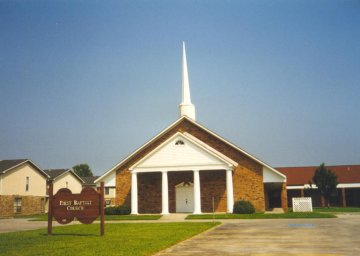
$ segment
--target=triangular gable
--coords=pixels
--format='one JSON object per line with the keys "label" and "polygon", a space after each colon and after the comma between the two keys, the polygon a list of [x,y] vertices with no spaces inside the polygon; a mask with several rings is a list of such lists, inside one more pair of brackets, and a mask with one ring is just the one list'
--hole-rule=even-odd
{"label": "triangular gable", "polygon": [[159,146],[142,158],[129,169],[144,172],[148,171],[177,170],[193,170],[199,168],[207,170],[227,169],[238,165],[233,161],[214,149],[205,146],[189,134],[177,132]]}
{"label": "triangular gable", "polygon": [[61,178],[69,173],[82,183],[85,183],[83,179],[79,176],[71,169],[51,169],[47,170],[43,170],[55,181]]}
{"label": "triangular gable", "polygon": [[[183,126],[189,125],[191,129],[196,129],[200,130],[214,139],[230,148],[232,148],[235,152],[239,153],[263,166],[263,168],[267,168],[267,171],[273,172],[277,176],[285,181],[286,181],[286,176],[260,160],[248,153],[244,150],[238,147],[216,134],[212,132],[197,122],[185,116],[183,116],[176,121],[160,133],[145,144],[122,161],[117,164],[112,168],[97,179],[95,182],[100,182],[105,178],[110,175],[114,175],[113,171],[114,172],[121,169],[126,166],[130,167],[131,166],[138,162],[142,154],[147,154],[148,152],[153,150],[162,143],[163,138],[170,135],[171,136],[178,131],[192,133]],[[236,161],[235,159],[228,155],[227,157],[231,158]]]}

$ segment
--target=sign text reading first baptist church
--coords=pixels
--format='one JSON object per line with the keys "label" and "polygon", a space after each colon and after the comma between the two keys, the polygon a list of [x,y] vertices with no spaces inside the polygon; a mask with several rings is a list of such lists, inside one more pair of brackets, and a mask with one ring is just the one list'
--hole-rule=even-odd
{"label": "sign text reading first baptist church", "polygon": [[61,201],[60,199],[59,205],[62,206],[66,206],[66,210],[69,211],[84,211],[85,209],[84,205],[85,206],[91,206],[93,201],[88,200],[86,201],[80,201],[76,200],[70,201]]}
{"label": "sign text reading first baptist church", "polygon": [[67,224],[71,222],[76,218],[80,222],[84,224],[90,224],[100,215],[101,236],[104,232],[104,183],[101,184],[100,193],[96,191],[92,188],[87,187],[82,190],[80,194],[73,194],[69,189],[65,188],[60,189],[55,195],[52,195],[53,185],[52,183],[49,183],[49,202],[48,225],[48,234],[52,234],[52,218],[54,218],[58,223],[63,224]]}

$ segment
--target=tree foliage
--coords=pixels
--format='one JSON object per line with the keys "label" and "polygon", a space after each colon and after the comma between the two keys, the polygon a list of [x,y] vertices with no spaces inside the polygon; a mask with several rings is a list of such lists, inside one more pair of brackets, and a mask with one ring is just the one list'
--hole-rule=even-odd
{"label": "tree foliage", "polygon": [[337,190],[336,189],[338,183],[336,174],[330,170],[326,168],[324,163],[322,163],[316,170],[313,177],[313,181],[319,190],[321,194],[324,198],[328,207],[330,206],[330,200],[331,196],[336,195]]}
{"label": "tree foliage", "polygon": [[93,175],[93,174],[88,164],[79,164],[72,167],[73,170],[78,176],[83,177],[92,177]]}

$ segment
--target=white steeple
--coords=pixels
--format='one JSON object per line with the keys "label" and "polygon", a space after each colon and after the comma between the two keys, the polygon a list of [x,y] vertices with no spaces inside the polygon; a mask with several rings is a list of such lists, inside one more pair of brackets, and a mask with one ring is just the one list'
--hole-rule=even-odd
{"label": "white steeple", "polygon": [[185,48],[185,44],[183,41],[183,46],[182,67],[182,101],[180,105],[179,104],[180,112],[180,117],[186,116],[194,120],[195,120],[195,107],[191,102],[190,91],[188,73],[187,66],[186,53]]}

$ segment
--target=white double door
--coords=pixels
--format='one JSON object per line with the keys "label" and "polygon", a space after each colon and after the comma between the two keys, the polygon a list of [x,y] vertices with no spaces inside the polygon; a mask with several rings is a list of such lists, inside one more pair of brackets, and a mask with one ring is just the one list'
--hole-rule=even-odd
{"label": "white double door", "polygon": [[192,183],[179,183],[181,184],[177,185],[175,190],[176,194],[176,212],[183,213],[193,212],[194,210],[194,187]]}

